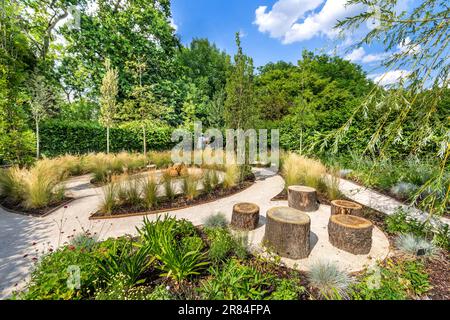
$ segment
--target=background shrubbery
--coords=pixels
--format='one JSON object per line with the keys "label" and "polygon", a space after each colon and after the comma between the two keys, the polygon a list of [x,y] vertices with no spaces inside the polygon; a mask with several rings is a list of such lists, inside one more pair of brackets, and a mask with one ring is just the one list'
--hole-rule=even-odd
{"label": "background shrubbery", "polygon": [[[72,154],[82,154],[92,152],[101,152],[106,150],[106,129],[98,124],[90,122],[80,122],[58,121],[54,121],[43,122],[41,130],[41,138],[42,154],[46,156],[55,156],[69,153]],[[111,128],[111,152],[118,152],[123,150],[132,151],[142,151],[143,145],[143,140],[141,123],[135,122],[127,122],[117,127]],[[164,150],[169,149],[174,145],[171,141],[171,135],[173,128],[166,125],[156,125],[149,123],[146,125],[147,133],[147,146],[148,150]]]}

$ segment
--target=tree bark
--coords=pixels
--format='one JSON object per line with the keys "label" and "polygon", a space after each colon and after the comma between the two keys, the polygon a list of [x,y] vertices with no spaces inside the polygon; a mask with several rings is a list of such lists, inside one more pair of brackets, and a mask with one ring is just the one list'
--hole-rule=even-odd
{"label": "tree bark", "polygon": [[331,202],[331,215],[342,214],[344,214],[356,216],[362,216],[362,206],[359,204],[351,201],[343,200],[334,200],[332,201]]}
{"label": "tree bark", "polygon": [[349,215],[337,214],[339,215],[332,215],[329,221],[328,228],[329,240],[332,245],[340,249],[357,255],[360,254],[367,254],[370,252],[372,244],[372,236],[373,224],[368,220],[360,217]]}
{"label": "tree bark", "polygon": [[317,200],[317,193],[315,189],[310,187],[304,186],[288,186],[288,203],[289,207],[299,210],[307,212],[315,211],[319,208],[319,204]]}
{"label": "tree bark", "polygon": [[268,210],[266,217],[267,218],[265,232],[264,241],[266,246],[278,254],[278,255],[292,259],[302,259],[308,257],[310,250],[310,219],[308,215],[298,210],[287,207],[275,207]]}
{"label": "tree bark", "polygon": [[260,209],[256,204],[250,203],[238,203],[233,206],[233,209],[231,222],[231,226],[237,229],[246,230],[253,230],[257,228],[259,221],[259,215]]}

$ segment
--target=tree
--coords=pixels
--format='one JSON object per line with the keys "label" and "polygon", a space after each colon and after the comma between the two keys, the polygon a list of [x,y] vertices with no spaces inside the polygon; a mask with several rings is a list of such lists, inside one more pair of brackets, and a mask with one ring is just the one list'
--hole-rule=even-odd
{"label": "tree", "polygon": [[30,99],[31,112],[35,123],[36,135],[36,158],[39,159],[40,157],[40,147],[39,126],[40,122],[48,115],[48,111],[49,107],[53,100],[53,94],[51,90],[47,84],[44,76],[36,74],[35,73],[31,81],[31,101]]}
{"label": "tree", "polygon": [[[361,112],[372,114],[382,111],[381,116],[374,122],[375,128],[366,149],[382,158],[390,157],[391,147],[407,142],[410,154],[418,155],[421,151],[433,148],[441,162],[439,173],[428,181],[417,193],[415,200],[425,191],[429,194],[422,203],[427,203],[426,208],[432,213],[442,213],[446,211],[449,196],[448,181],[445,177],[450,156],[450,132],[447,121],[436,121],[435,113],[439,110],[439,105],[450,81],[448,57],[450,22],[449,15],[450,9],[444,1],[426,0],[412,4],[408,11],[397,12],[398,0],[350,0],[348,4],[360,4],[368,6],[371,10],[349,17],[338,23],[336,27],[347,30],[355,29],[369,21],[374,22],[374,27],[355,46],[381,41],[386,52],[392,53],[383,63],[387,70],[403,69],[408,71],[408,75],[398,84],[386,90],[379,86],[374,87],[363,102],[356,108],[343,126],[325,138],[323,144],[332,141],[335,150],[352,126],[357,114]],[[407,138],[404,133],[409,124],[415,128]],[[438,201],[440,190],[447,189],[446,194],[442,201]]]}
{"label": "tree", "polygon": [[66,26],[61,28],[61,32],[67,43],[64,50],[59,69],[62,83],[77,95],[89,95],[95,98],[99,93],[103,67],[101,61],[109,58],[112,64],[120,70],[119,79],[119,90],[117,98],[120,103],[129,97],[136,82],[135,76],[132,70],[126,68],[127,62],[132,61],[139,57],[145,57],[147,66],[142,73],[142,84],[156,85],[155,91],[161,92],[166,98],[170,95],[171,87],[165,91],[164,81],[174,81],[179,75],[175,57],[180,44],[170,23],[170,0],[95,0],[99,8],[92,13],[81,6],[80,11],[80,30],[72,30]]}
{"label": "tree", "polygon": [[219,91],[224,89],[226,82],[227,74],[230,64],[230,56],[223,51],[220,51],[215,45],[210,43],[208,39],[193,39],[189,46],[190,47],[182,48],[178,56],[180,62],[184,70],[184,73],[196,86],[200,90],[211,99]]}
{"label": "tree", "polygon": [[110,150],[110,127],[113,125],[114,117],[116,113],[117,105],[116,100],[119,88],[118,87],[118,73],[117,69],[111,68],[111,63],[108,58],[105,62],[106,73],[103,78],[101,88],[101,96],[100,121],[107,129],[107,154]]}
{"label": "tree", "polygon": [[257,113],[254,102],[253,67],[253,62],[251,58],[243,54],[241,45],[239,32],[237,32],[235,38],[238,49],[237,53],[234,57],[234,62],[228,74],[227,81],[225,89],[226,93],[225,108],[225,122],[230,128],[239,129],[248,129],[254,124]]}

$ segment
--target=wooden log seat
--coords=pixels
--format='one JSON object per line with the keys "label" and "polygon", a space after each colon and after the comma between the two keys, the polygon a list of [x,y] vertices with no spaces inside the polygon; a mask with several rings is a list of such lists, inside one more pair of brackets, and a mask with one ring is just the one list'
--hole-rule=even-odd
{"label": "wooden log seat", "polygon": [[317,200],[317,193],[315,188],[304,186],[298,186],[294,185],[288,187],[288,203],[289,207],[303,211],[308,212],[316,211],[319,207],[319,204]]}
{"label": "wooden log seat", "polygon": [[329,240],[332,245],[340,249],[356,255],[361,254],[367,254],[370,252],[372,244],[372,236],[373,224],[368,220],[357,216],[338,214],[340,215],[332,215],[329,220],[328,228]]}
{"label": "wooden log seat", "polygon": [[302,259],[308,257],[310,250],[310,217],[305,213],[293,208],[287,207],[275,207],[267,210],[264,241],[266,246],[278,254],[278,255],[292,259]]}
{"label": "wooden log seat", "polygon": [[253,230],[257,228],[259,221],[259,217],[260,209],[258,205],[251,203],[238,203],[233,206],[233,210],[232,214],[231,225],[234,228],[244,230]]}

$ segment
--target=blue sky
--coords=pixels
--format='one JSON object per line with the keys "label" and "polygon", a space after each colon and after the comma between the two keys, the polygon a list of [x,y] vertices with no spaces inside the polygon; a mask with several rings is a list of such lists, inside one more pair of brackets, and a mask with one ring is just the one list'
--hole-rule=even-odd
{"label": "blue sky", "polygon": [[[346,0],[176,0],[172,0],[172,7],[173,19],[182,42],[186,45],[194,38],[207,38],[229,54],[233,54],[236,50],[234,39],[235,32],[239,31],[243,33],[242,44],[244,51],[254,59],[255,66],[263,65],[268,62],[282,60],[296,63],[301,57],[303,48],[318,53],[335,53],[363,66],[364,70],[374,79],[384,72],[379,63],[387,54],[380,45],[367,46],[350,51],[344,50],[358,38],[358,34],[345,34],[345,40],[337,37],[333,27],[336,20],[368,9],[360,7],[345,7]],[[408,70],[393,70],[387,80],[392,80],[396,77],[401,77]],[[416,0],[403,0],[398,10],[405,10]],[[363,32],[368,30],[359,30]]]}

